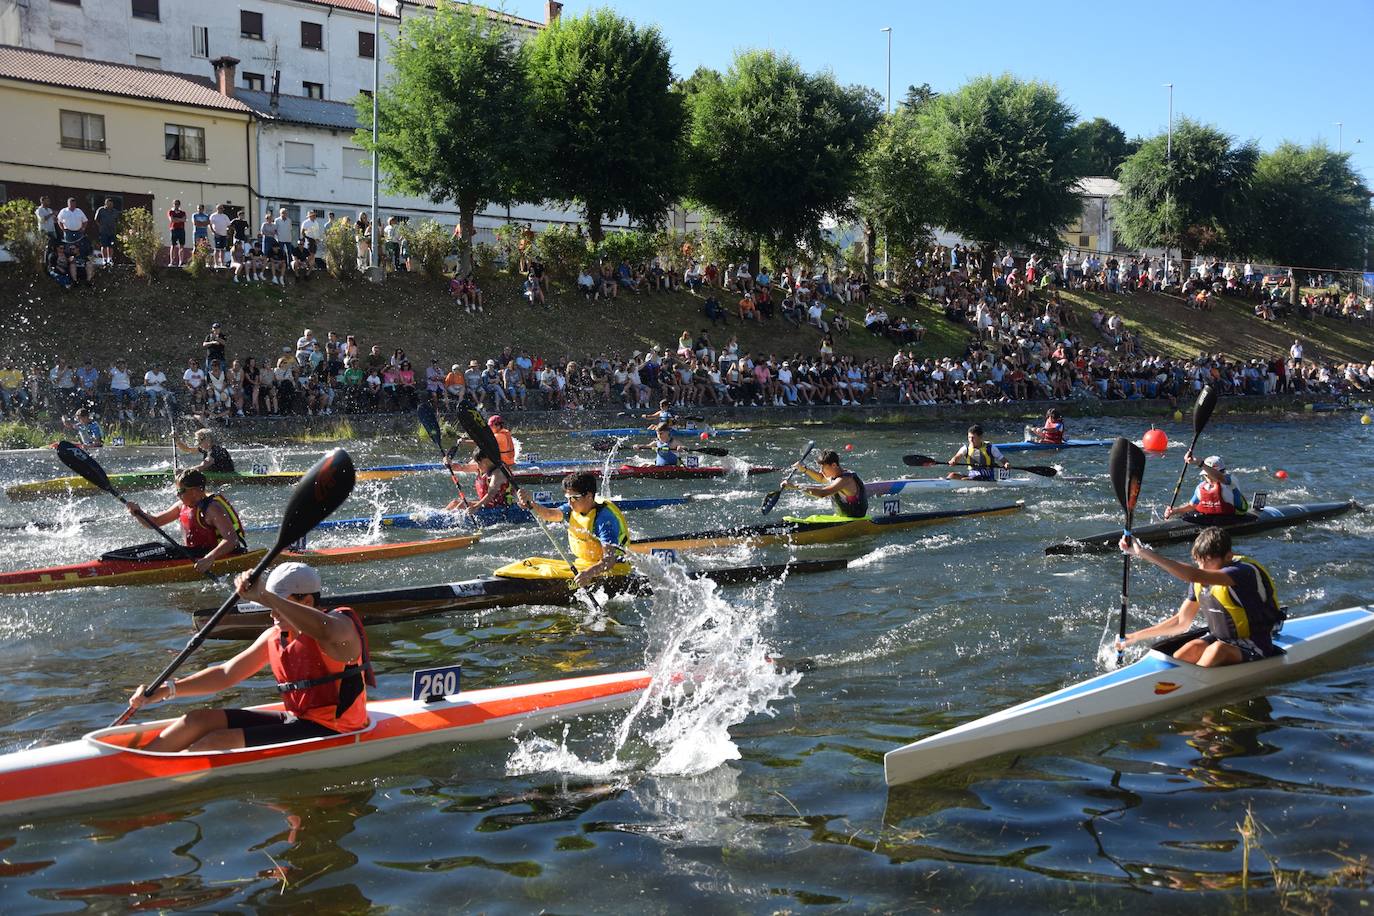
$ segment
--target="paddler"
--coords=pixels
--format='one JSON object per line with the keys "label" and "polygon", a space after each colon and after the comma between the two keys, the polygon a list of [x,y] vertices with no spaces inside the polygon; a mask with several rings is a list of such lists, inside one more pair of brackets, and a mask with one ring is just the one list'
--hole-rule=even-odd
{"label": "paddler", "polygon": [[684,450],[685,446],[674,437],[672,423],[664,421],[657,424],[653,427],[655,434],[655,439],[649,444],[635,447],[641,449],[648,449],[654,452],[656,466],[677,466],[680,462],[678,453]]}
{"label": "paddler", "polygon": [[846,470],[841,465],[838,453],[834,450],[827,450],[820,455],[818,472],[799,462],[793,466],[819,485],[814,487],[788,482],[784,486],[789,489],[798,489],[814,497],[832,499],[836,514],[848,518],[862,518],[868,515],[868,502],[864,483],[855,472]]}
{"label": "paddler", "polygon": [[184,445],[179,438],[175,441],[178,449],[184,452],[198,452],[203,460],[192,468],[203,472],[235,473],[235,465],[228,451],[217,440],[212,430],[201,427],[194,435],[194,445]]}
{"label": "paddler", "polygon": [[[516,442],[512,434],[506,425],[502,416],[494,413],[487,421],[488,427],[495,438],[499,449],[501,462],[510,467],[514,467],[516,460]],[[471,446],[475,444],[470,438],[461,438],[458,444]]]}
{"label": "paddler", "polygon": [[1173,507],[1165,511],[1165,519],[1187,514],[1211,517],[1232,517],[1249,511],[1249,503],[1233,481],[1221,456],[1212,455],[1198,462],[1191,450],[1185,455],[1184,462],[1199,466],[1202,479],[1196,487],[1189,503]]}
{"label": "paddler", "polygon": [[[1145,639],[1188,634],[1191,638],[1172,654],[1174,658],[1206,667],[1234,664],[1266,658],[1279,653],[1272,641],[1273,630],[1285,619],[1277,599],[1273,577],[1262,565],[1247,557],[1233,553],[1231,538],[1226,529],[1214,526],[1204,529],[1196,538],[1191,550],[1195,567],[1159,555],[1138,540],[1122,538],[1119,546],[1124,552],[1154,564],[1176,578],[1191,585],[1177,613],[1163,622],[1127,635],[1121,645]],[[1191,629],[1200,610],[1203,615],[1203,628]]]}
{"label": "paddler", "polygon": [[968,468],[966,472],[952,472],[947,475],[947,479],[958,480],[994,480],[996,466],[1008,469],[1011,465],[996,446],[984,440],[984,432],[981,425],[975,424],[968,428],[966,444],[959,449],[947,464],[953,466],[964,465]]}
{"label": "paddler", "polygon": [[1062,445],[1065,438],[1065,426],[1061,412],[1058,408],[1049,408],[1043,426],[1039,427],[1027,427],[1027,433],[1031,436],[1031,440],[1043,444]]}
{"label": "paddler", "polygon": [[141,684],[129,702],[133,708],[182,696],[204,696],[224,691],[270,666],[285,709],[273,712],[241,709],[197,709],[177,719],[144,749],[153,752],[215,751],[284,743],[359,731],[367,727],[367,686],[375,686],[363,624],[350,608],[337,608],[326,612],[318,608],[322,584],[319,573],[308,565],[292,562],[279,565],[262,581],[250,582],[248,573],[240,574],[236,581],[239,597],[265,606],[274,621],[249,647],[227,661],[182,678],[169,679],[147,698]]}
{"label": "paddler", "polygon": [[[176,476],[177,502],[157,515],[149,515],[134,501],[127,502],[128,512],[147,527],[159,527],[175,520],[180,524],[186,549],[199,558],[195,561],[196,570],[203,574],[209,571],[214,562],[247,549],[246,535],[237,511],[225,497],[219,493],[207,494],[207,479],[201,471],[189,468]],[[169,552],[157,558],[172,558]],[[149,551],[161,544],[148,546]],[[141,554],[150,559],[153,554]]]}
{"label": "paddler", "polygon": [[476,477],[474,488],[478,497],[476,502],[469,502],[462,493],[447,505],[448,510],[465,510],[470,516],[479,508],[511,505],[514,501],[509,479],[506,475],[500,472],[496,464],[479,451],[475,451],[471,457],[472,464],[476,466]]}
{"label": "paddler", "polygon": [[596,497],[597,479],[594,473],[584,471],[569,473],[562,481],[566,502],[556,507],[537,505],[526,490],[519,490],[516,497],[520,505],[546,522],[566,521],[568,525],[568,546],[578,573],[573,581],[581,588],[598,577],[610,574],[620,575],[628,573],[628,565],[619,561],[631,539],[628,525],[620,510],[613,502]]}
{"label": "paddler", "polygon": [[90,449],[103,447],[103,436],[99,423],[92,418],[88,409],[83,407],[76,410],[73,419],[69,420],[64,414],[61,419],[64,428],[76,432],[83,448]]}

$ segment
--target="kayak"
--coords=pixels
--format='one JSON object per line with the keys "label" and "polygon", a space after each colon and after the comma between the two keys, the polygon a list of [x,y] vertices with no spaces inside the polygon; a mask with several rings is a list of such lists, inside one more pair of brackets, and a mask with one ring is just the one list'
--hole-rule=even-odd
{"label": "kayak", "polygon": [[[576,438],[600,438],[630,436],[646,436],[651,430],[651,420],[646,419],[645,425],[637,427],[610,428],[568,431],[570,436]],[[745,434],[753,431],[745,428],[735,428],[715,429],[708,426],[699,426],[690,424],[683,426],[673,425],[674,434],[698,435],[702,432],[707,432],[711,438]]]}
{"label": "kayak", "polygon": [[1129,665],[889,751],[883,759],[887,785],[907,783],[949,769],[966,767],[970,762],[1000,754],[1045,746],[1098,731],[1109,726],[1155,717],[1165,711],[1250,686],[1295,678],[1298,669],[1374,632],[1374,611],[1367,607],[1356,607],[1287,620],[1273,641],[1285,654],[1262,660],[1206,669],[1169,656],[1189,637],[1176,637],[1151,649],[1143,658]]}
{"label": "kayak", "polygon": [[888,496],[895,495],[907,490],[963,490],[996,488],[1000,487],[1021,488],[1047,485],[1050,479],[1036,475],[1012,475],[1002,472],[993,480],[980,480],[933,478],[902,479],[869,482],[865,484],[865,492],[870,497]]}
{"label": "kayak", "polygon": [[[521,572],[507,567],[491,577],[424,586],[405,587],[322,597],[320,606],[328,608],[346,606],[354,610],[366,626],[392,623],[454,611],[481,611],[495,608],[536,605],[567,606],[578,601],[577,592],[570,588],[567,567],[560,563],[554,575],[514,576],[502,572]],[[811,574],[846,569],[849,560],[833,559],[715,569],[695,570],[688,574],[726,586],[778,579],[784,575]],[[256,638],[271,621],[265,607],[246,601],[222,618],[208,635],[213,638],[247,640]],[[623,594],[644,595],[652,592],[648,579],[637,574],[607,577],[598,582],[597,590],[611,596]],[[203,627],[216,609],[205,609],[194,612],[195,627]]]}
{"label": "kayak", "polygon": [[[141,560],[134,558],[140,548],[127,548],[116,552],[129,558],[113,557],[67,565],[0,573],[0,594],[47,591],[97,586],[142,585],[201,580],[192,560],[182,558]],[[316,566],[343,565],[413,557],[467,548],[477,542],[479,535],[464,535],[452,537],[393,543],[331,547],[283,552],[275,562],[300,561]],[[252,568],[266,553],[264,548],[229,556],[213,564],[212,571],[218,575],[238,572]],[[163,553],[160,542],[142,546],[158,555]]]}
{"label": "kayak", "polygon": [[1017,442],[993,445],[1001,452],[1054,451],[1062,449],[1076,448],[1109,447],[1114,443],[1115,439],[1066,439],[1062,444],[1053,444],[1030,441]]}
{"label": "kayak", "polygon": [[[1235,537],[1342,515],[1360,507],[1353,501],[1267,506],[1250,513],[1228,517],[1184,516],[1157,523],[1132,528],[1132,536],[1150,545],[1169,544],[1190,541],[1206,526],[1223,526]],[[1081,537],[1045,547],[1045,555],[1061,555],[1085,552],[1110,552],[1116,550],[1123,532],[1119,529]]]}
{"label": "kayak", "polygon": [[[717,466],[690,466],[686,463],[677,465],[622,465],[611,470],[610,477],[615,480],[636,479],[673,480],[718,478],[731,474],[731,469]],[[516,472],[512,475],[518,483],[559,483],[567,474],[568,470],[550,471],[537,470]],[[749,466],[744,471],[748,476],[777,472],[781,468],[766,466]],[[587,467],[579,470],[585,470],[599,478],[604,477],[601,467]]]}
{"label": "kayak", "polygon": [[[382,528],[441,530],[507,523],[521,523],[533,521],[531,512],[514,505],[485,507],[476,511],[474,518],[461,511],[438,510],[405,514],[386,514],[378,518],[366,517],[326,520],[316,525],[314,531],[371,529],[375,525]],[[692,501],[691,497],[679,497],[616,499],[614,504],[623,511],[647,510],[685,504]],[[247,526],[247,533],[276,530],[278,525]],[[547,499],[537,499],[543,505],[555,505]]]}
{"label": "kayak", "polygon": [[[351,765],[415,750],[426,745],[496,740],[571,717],[625,708],[636,702],[652,680],[648,672],[634,671],[457,692],[432,701],[401,698],[368,702],[369,725],[359,732],[228,751],[163,753],[142,750],[172,719],[100,729],[74,741],[0,755],[0,816],[10,820],[29,817],[43,811],[154,795],[230,776],[248,776]],[[282,710],[281,703],[253,707],[265,711]]]}
{"label": "kayak", "polygon": [[[57,496],[94,494],[100,491],[81,476],[71,476],[12,485],[4,491],[12,501],[22,501]],[[213,484],[292,485],[302,478],[304,471],[286,471],[259,473],[235,473],[205,472],[206,479]],[[109,480],[116,489],[122,492],[131,492],[157,489],[171,484],[175,473],[169,469],[162,470],[109,474]],[[356,471],[356,481],[387,481],[402,476],[397,471]]]}
{"label": "kayak", "polygon": [[[534,470],[542,468],[577,468],[599,466],[604,463],[593,457],[583,459],[567,459],[544,461],[531,460],[521,461],[509,466],[513,471]],[[405,473],[446,470],[446,466],[438,462],[376,466],[362,470],[365,473],[377,472],[386,473]],[[456,472],[473,473],[477,472],[477,465],[472,463],[454,463],[453,468]]]}
{"label": "kayak", "polygon": [[1023,509],[1023,503],[972,509],[901,513],[853,518],[830,515],[820,515],[801,518],[786,517],[779,522],[719,529],[631,541],[629,549],[642,554],[658,550],[702,549],[743,545],[762,546],[773,544],[801,545],[838,542],[863,537],[868,537],[961,519],[1004,515]]}

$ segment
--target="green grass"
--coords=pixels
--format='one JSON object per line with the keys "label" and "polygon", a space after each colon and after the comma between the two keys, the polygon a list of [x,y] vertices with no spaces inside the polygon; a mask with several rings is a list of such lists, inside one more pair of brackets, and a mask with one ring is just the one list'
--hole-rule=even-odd
{"label": "green grass", "polygon": [[53,440],[53,433],[41,427],[20,421],[5,421],[0,423],[0,448],[6,449],[29,448],[40,448],[49,445]]}

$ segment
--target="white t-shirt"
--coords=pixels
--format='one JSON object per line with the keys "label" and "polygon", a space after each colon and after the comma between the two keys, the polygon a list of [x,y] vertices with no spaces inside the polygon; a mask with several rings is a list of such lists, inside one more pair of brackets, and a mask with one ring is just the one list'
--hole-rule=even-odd
{"label": "white t-shirt", "polygon": [[47,234],[51,234],[55,231],[54,218],[54,212],[50,207],[40,206],[34,211],[39,227],[40,232]]}
{"label": "white t-shirt", "polygon": [[227,214],[216,212],[210,215],[210,224],[212,232],[217,236],[227,236],[231,220]]}
{"label": "white t-shirt", "polygon": [[71,231],[81,231],[88,221],[84,211],[78,208],[63,208],[58,214],[57,219],[59,224],[63,229]]}
{"label": "white t-shirt", "polygon": [[150,370],[145,373],[144,380],[145,388],[154,392],[161,393],[164,389],[164,385],[167,379],[165,374],[160,371]]}
{"label": "white t-shirt", "polygon": [[320,226],[320,221],[312,217],[308,217],[301,223],[301,236],[317,241],[319,240]]}
{"label": "white t-shirt", "polygon": [[313,353],[316,347],[316,339],[312,336],[303,336],[299,337],[296,346],[296,353]]}
{"label": "white t-shirt", "polygon": [[205,381],[205,375],[204,371],[198,368],[188,368],[183,374],[183,379],[187,386],[193,390],[197,389],[203,385]]}
{"label": "white t-shirt", "polygon": [[292,223],[290,219],[286,217],[278,217],[276,221],[278,235],[277,236],[280,240],[288,242],[294,241],[292,234]]}
{"label": "white t-shirt", "polygon": [[1303,347],[1301,343],[1295,342],[1290,349],[1290,358],[1293,360],[1301,360],[1303,357]]}
{"label": "white t-shirt", "polygon": [[110,388],[117,391],[128,390],[130,386],[130,380],[127,372],[112,366],[108,371],[110,378]]}

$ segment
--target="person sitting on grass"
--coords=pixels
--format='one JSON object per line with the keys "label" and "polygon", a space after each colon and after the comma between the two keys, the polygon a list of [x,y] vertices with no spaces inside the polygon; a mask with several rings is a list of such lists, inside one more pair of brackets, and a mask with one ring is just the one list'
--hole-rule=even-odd
{"label": "person sitting on grass", "polygon": [[745,293],[742,299],[739,301],[738,308],[739,317],[742,321],[747,320],[758,320],[758,313],[752,293]]}

